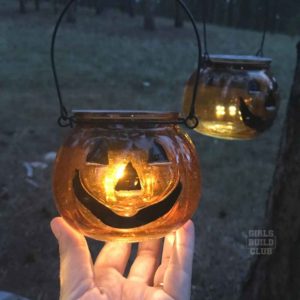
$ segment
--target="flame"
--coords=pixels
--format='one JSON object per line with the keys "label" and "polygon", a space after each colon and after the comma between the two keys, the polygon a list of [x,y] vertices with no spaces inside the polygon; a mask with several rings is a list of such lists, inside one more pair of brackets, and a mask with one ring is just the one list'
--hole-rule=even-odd
{"label": "flame", "polygon": [[104,180],[105,190],[106,194],[106,198],[108,201],[112,201],[114,202],[116,201],[115,194],[115,186],[118,180],[124,176],[124,172],[126,165],[127,164],[118,164],[120,165],[116,165],[106,176]]}
{"label": "flame", "polygon": [[124,171],[126,166],[125,164],[123,165],[116,166],[115,172],[114,176],[116,180],[118,180],[124,176]]}

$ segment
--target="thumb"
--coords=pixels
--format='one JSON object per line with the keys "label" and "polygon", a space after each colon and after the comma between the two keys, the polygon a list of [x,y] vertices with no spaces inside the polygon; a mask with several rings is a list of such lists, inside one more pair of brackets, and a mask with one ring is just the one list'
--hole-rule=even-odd
{"label": "thumb", "polygon": [[90,253],[84,236],[72,228],[60,217],[51,220],[51,228],[53,233],[57,239],[59,244],[60,262],[60,273],[61,295],[60,299],[71,299],[79,297],[85,292],[93,287],[93,277],[94,277]]}

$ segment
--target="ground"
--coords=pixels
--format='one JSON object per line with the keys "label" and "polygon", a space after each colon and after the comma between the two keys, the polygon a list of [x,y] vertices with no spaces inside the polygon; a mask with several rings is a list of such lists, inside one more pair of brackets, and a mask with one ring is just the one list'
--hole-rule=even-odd
{"label": "ground", "polygon": [[[1,126],[0,135],[1,162],[0,189],[0,289],[15,292],[31,299],[50,300],[58,298],[58,261],[57,244],[50,231],[49,222],[57,214],[53,201],[51,189],[51,177],[53,162],[45,158],[45,154],[57,151],[68,130],[57,127],[58,106],[50,67],[49,52],[51,34],[56,17],[50,7],[44,6],[40,13],[18,14],[15,1],[6,0],[1,4],[0,17],[0,88],[1,92],[0,111]],[[58,37],[57,52],[57,62],[64,100],[69,108],[180,110],[184,84],[194,69],[196,61],[196,50],[192,28],[187,25],[182,29],[175,29],[171,20],[158,19],[156,32],[145,32],[141,27],[142,19],[138,17],[134,19],[115,11],[107,11],[99,17],[87,10],[80,10],[77,24],[64,24]],[[272,181],[272,175],[295,62],[295,45],[298,38],[274,34],[267,37],[265,53],[273,59],[273,69],[281,88],[282,102],[277,121],[270,131],[253,141],[241,142],[223,141],[206,137],[190,132],[199,154],[203,179],[203,193],[200,206],[193,219],[196,226],[196,249],[193,273],[193,299],[237,299],[241,283],[245,279],[251,259],[246,241],[248,230],[262,226],[267,193]],[[256,52],[261,33],[208,26],[209,48],[212,53],[228,53],[251,54]],[[42,162],[33,169],[33,177],[28,177],[25,165],[33,162]],[[93,242],[92,248],[95,254],[100,245]]]}

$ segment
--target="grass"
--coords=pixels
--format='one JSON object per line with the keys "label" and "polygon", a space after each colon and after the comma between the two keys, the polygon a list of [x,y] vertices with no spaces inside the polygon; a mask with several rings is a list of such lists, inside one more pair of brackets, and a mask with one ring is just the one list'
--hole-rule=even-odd
{"label": "grass", "polygon": [[[56,214],[52,200],[51,187],[51,165],[45,170],[36,170],[33,178],[39,187],[35,187],[28,183],[22,162],[27,161],[42,161],[44,153],[57,150],[67,130],[58,129],[56,122],[58,112],[57,101],[49,61],[49,45],[55,17],[50,7],[45,5],[40,13],[17,14],[14,1],[7,0],[2,3],[0,25],[0,86],[1,94],[0,109],[1,129],[0,134],[1,162],[0,185],[0,289],[11,290],[33,299],[56,299],[58,288],[58,267],[56,243],[50,232],[48,224],[52,216]],[[158,31],[146,33],[141,27],[142,21],[139,17],[132,19],[114,11],[108,11],[98,18],[87,10],[80,10],[77,25],[63,24],[57,42],[57,63],[64,100],[69,108],[180,110],[184,84],[196,65],[196,50],[192,28],[187,23],[184,29],[173,29],[171,20],[157,19]],[[212,139],[190,132],[198,150],[202,165],[203,183],[203,193],[201,205],[195,217],[197,235],[193,282],[193,299],[237,299],[241,282],[245,278],[251,258],[246,245],[246,236],[249,229],[262,226],[267,193],[272,181],[275,160],[295,63],[295,45],[298,38],[275,34],[267,37],[265,54],[273,58],[273,70],[281,87],[282,103],[277,121],[270,131],[256,140],[244,142],[231,142]],[[261,33],[208,26],[209,50],[213,53],[251,54],[256,52]],[[144,85],[145,81],[150,83],[149,88]]]}

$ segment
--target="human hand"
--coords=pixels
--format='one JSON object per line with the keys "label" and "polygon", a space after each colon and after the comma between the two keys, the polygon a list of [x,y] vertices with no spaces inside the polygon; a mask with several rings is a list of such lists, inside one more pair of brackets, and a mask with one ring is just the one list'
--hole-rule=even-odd
{"label": "human hand", "polygon": [[61,217],[52,220],[51,225],[52,230],[59,243],[60,261],[60,300],[72,300],[76,299],[85,300],[178,300],[190,300],[192,265],[194,246],[194,226],[191,220],[174,233],[167,236],[164,240],[163,250],[161,255],[161,240],[151,240],[139,243],[137,255],[132,265],[127,279],[123,276],[131,251],[131,244],[118,242],[107,242],[100,252],[94,265],[91,258],[89,249],[84,236],[70,227]]}

